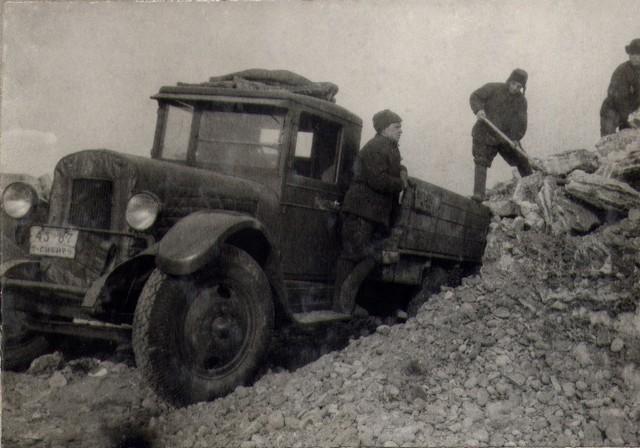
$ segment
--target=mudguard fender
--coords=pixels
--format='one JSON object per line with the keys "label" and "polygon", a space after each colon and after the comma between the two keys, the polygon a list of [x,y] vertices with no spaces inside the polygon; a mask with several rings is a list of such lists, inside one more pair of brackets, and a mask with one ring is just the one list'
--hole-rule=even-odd
{"label": "mudguard fender", "polygon": [[220,246],[228,236],[245,229],[254,229],[266,234],[263,225],[253,217],[241,213],[222,211],[200,211],[187,216],[175,224],[164,236],[159,243],[156,263],[159,269],[166,273],[173,275],[185,275],[190,274],[198,270],[211,260],[218,256]]}

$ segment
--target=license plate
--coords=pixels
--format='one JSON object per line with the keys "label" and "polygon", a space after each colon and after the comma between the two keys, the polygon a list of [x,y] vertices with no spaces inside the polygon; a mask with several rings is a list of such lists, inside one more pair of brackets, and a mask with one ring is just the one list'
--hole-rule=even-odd
{"label": "license plate", "polygon": [[30,230],[30,254],[35,255],[40,255],[67,258],[74,258],[76,245],[78,238],[78,230],[33,226]]}

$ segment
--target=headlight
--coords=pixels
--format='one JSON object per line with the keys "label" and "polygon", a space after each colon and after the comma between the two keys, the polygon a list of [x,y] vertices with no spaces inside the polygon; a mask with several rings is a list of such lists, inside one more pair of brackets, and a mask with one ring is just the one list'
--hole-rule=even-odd
{"label": "headlight", "polygon": [[139,193],[130,198],[127,204],[126,213],[126,220],[129,225],[136,230],[145,230],[153,225],[158,215],[160,208],[159,201],[152,195],[148,193]]}
{"label": "headlight", "polygon": [[18,219],[22,218],[29,213],[38,200],[36,192],[30,185],[20,182],[15,182],[6,187],[2,195],[2,204],[3,208],[8,215],[13,218]]}

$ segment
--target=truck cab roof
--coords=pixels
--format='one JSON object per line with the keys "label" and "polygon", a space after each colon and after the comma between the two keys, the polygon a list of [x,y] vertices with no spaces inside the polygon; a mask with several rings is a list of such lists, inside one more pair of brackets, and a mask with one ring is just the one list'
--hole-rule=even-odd
{"label": "truck cab roof", "polygon": [[289,102],[316,109],[357,126],[362,126],[361,118],[344,108],[332,102],[311,96],[292,92],[279,88],[256,90],[250,90],[231,88],[215,87],[204,84],[191,84],[179,83],[174,86],[162,86],[158,93],[150,98],[160,100],[210,101],[218,101],[223,100],[232,101],[245,98],[248,102],[261,102],[266,100],[268,104],[273,104],[270,100],[277,102]]}

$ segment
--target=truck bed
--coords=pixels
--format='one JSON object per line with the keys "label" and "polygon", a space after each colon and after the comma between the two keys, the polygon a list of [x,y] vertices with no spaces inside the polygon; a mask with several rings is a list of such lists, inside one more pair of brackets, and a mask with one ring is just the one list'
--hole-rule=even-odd
{"label": "truck bed", "polygon": [[491,214],[487,207],[463,196],[427,182],[412,178],[413,185],[404,192],[392,233],[397,245],[397,250],[402,254],[425,255],[431,258],[440,258],[463,262],[480,263],[483,255]]}

